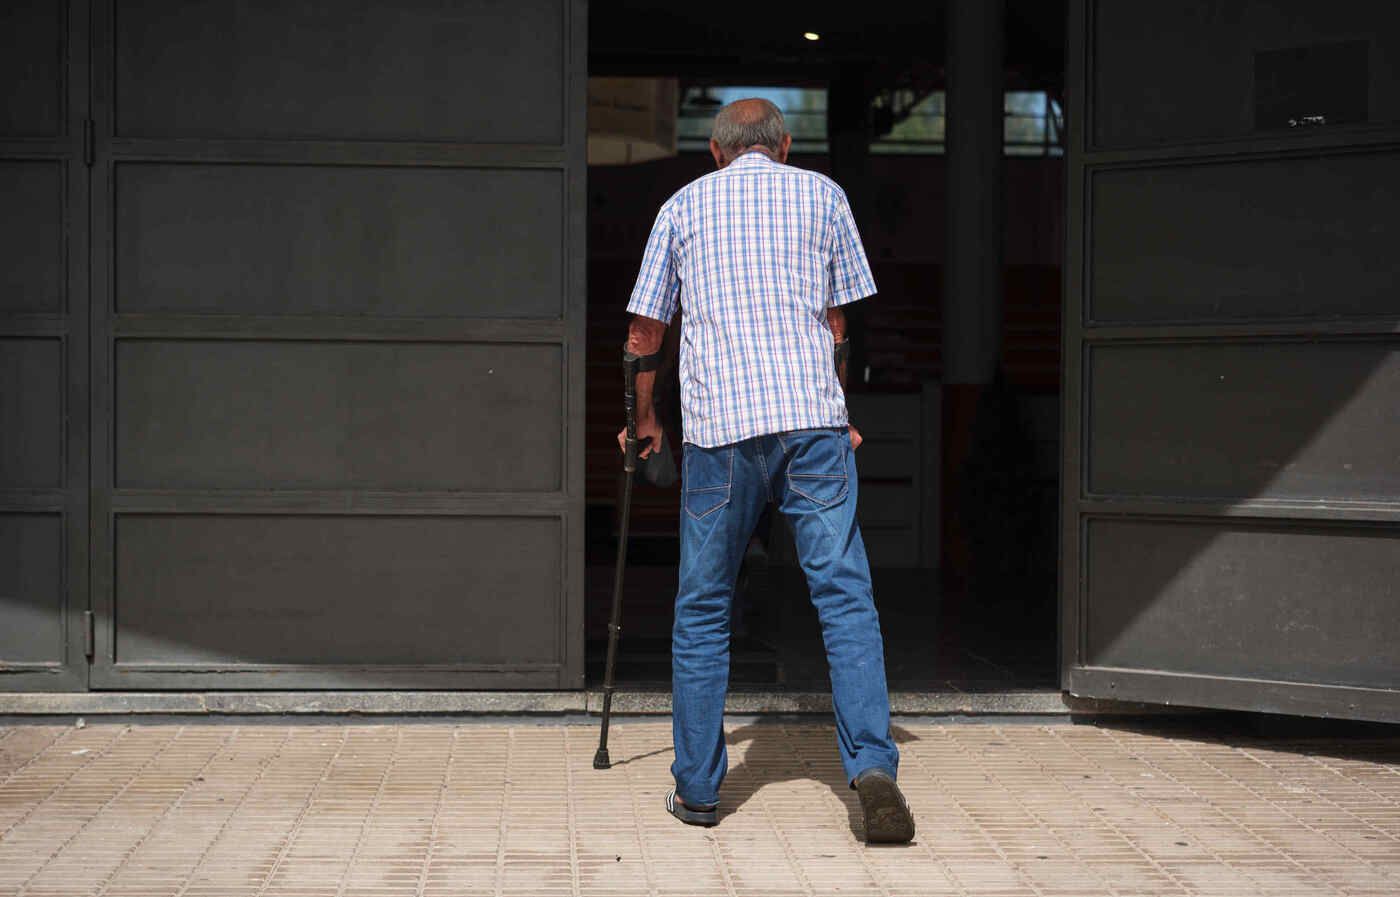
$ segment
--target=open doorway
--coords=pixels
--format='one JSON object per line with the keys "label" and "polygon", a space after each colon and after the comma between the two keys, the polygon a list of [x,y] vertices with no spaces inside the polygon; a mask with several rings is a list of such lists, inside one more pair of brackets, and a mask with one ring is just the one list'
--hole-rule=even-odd
{"label": "open doorway", "polygon": [[[947,261],[946,16],[937,3],[871,2],[833,21],[799,21],[783,10],[751,9],[731,23],[707,20],[702,10],[656,9],[630,0],[598,0],[590,12],[590,76],[613,79],[625,97],[643,97],[656,119],[674,121],[675,145],[649,145],[590,158],[588,193],[587,574],[586,632],[589,683],[600,682],[618,522],[619,467],[614,436],[620,424],[621,378],[618,357],[627,319],[624,309],[656,209],[677,189],[715,167],[705,146],[713,116],[725,102],[762,95],[781,107],[795,139],[790,164],[823,172],[842,184],[850,198],[880,293],[848,308],[854,345],[847,395],[853,423],[861,429],[859,512],[884,633],[890,687],[906,691],[978,691],[1058,687],[1056,605],[1060,303],[1065,186],[1063,149],[1064,11],[1060,3],[1007,3],[1004,34],[1002,317],[998,374],[969,413],[950,414],[942,384],[944,268]],[[783,521],[771,510],[752,543],[736,590],[731,677],[733,688],[813,690],[827,686],[826,662],[817,621]],[[670,677],[669,637],[676,580],[679,487],[660,489],[639,482],[634,494],[619,684],[629,687],[665,687]],[[672,438],[679,433],[679,409],[662,407]]]}

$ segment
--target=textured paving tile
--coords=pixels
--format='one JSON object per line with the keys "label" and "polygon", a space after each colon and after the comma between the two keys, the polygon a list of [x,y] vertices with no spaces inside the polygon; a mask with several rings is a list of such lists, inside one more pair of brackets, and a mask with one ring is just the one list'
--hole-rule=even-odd
{"label": "textured paving tile", "polygon": [[453,895],[756,895],[982,895],[986,897],[1077,895],[1385,895],[1400,895],[1400,735],[1344,739],[1223,737],[1124,725],[905,725],[898,730],[903,755],[900,778],[917,816],[919,837],[908,847],[865,847],[854,795],[844,786],[830,726],[762,723],[733,727],[721,825],[709,831],[684,827],[665,814],[661,799],[669,784],[669,722],[626,722],[613,729],[611,771],[590,768],[597,730],[584,725],[179,725],[0,728],[0,895],[172,897],[373,897]]}

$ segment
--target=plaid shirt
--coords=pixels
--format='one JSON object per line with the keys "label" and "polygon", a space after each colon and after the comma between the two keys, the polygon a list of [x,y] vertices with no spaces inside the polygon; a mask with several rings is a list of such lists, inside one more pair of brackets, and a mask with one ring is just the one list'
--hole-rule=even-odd
{"label": "plaid shirt", "polygon": [[776,162],[760,152],[750,152],[681,189],[660,207],[626,311],[670,324],[679,303],[683,315],[680,348],[680,383],[685,441],[709,448],[761,435],[806,428],[846,426],[845,397],[833,367],[833,339],[824,310],[875,294],[875,286],[845,193],[824,175]]}

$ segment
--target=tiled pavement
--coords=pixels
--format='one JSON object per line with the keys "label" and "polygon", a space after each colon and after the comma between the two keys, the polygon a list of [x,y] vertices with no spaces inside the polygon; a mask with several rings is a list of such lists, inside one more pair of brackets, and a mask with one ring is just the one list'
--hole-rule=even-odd
{"label": "tiled pavement", "polygon": [[597,730],[589,724],[346,723],[28,726],[0,728],[0,894],[218,897],[550,894],[803,895],[1400,895],[1400,731],[1343,738],[1219,735],[1143,723],[1070,725],[900,723],[901,781],[917,814],[918,836],[911,846],[870,848],[858,841],[856,804],[843,785],[829,725],[737,722],[731,729],[731,768],[721,825],[709,830],[684,827],[666,816],[661,801],[668,786],[669,723],[624,721],[613,729],[611,771],[590,768]]}

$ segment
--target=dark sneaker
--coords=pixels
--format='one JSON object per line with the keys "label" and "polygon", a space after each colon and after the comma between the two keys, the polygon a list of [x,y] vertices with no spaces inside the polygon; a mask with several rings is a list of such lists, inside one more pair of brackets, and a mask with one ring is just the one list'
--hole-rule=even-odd
{"label": "dark sneaker", "polygon": [[864,815],[865,839],[867,843],[907,843],[914,837],[915,829],[913,818],[906,801],[892,776],[882,769],[872,768],[860,773],[854,780],[854,787],[860,799]]}
{"label": "dark sneaker", "polygon": [[692,807],[684,803],[678,796],[674,789],[666,795],[666,806],[669,813],[687,824],[707,827],[716,825],[718,821],[716,806],[702,807]]}

